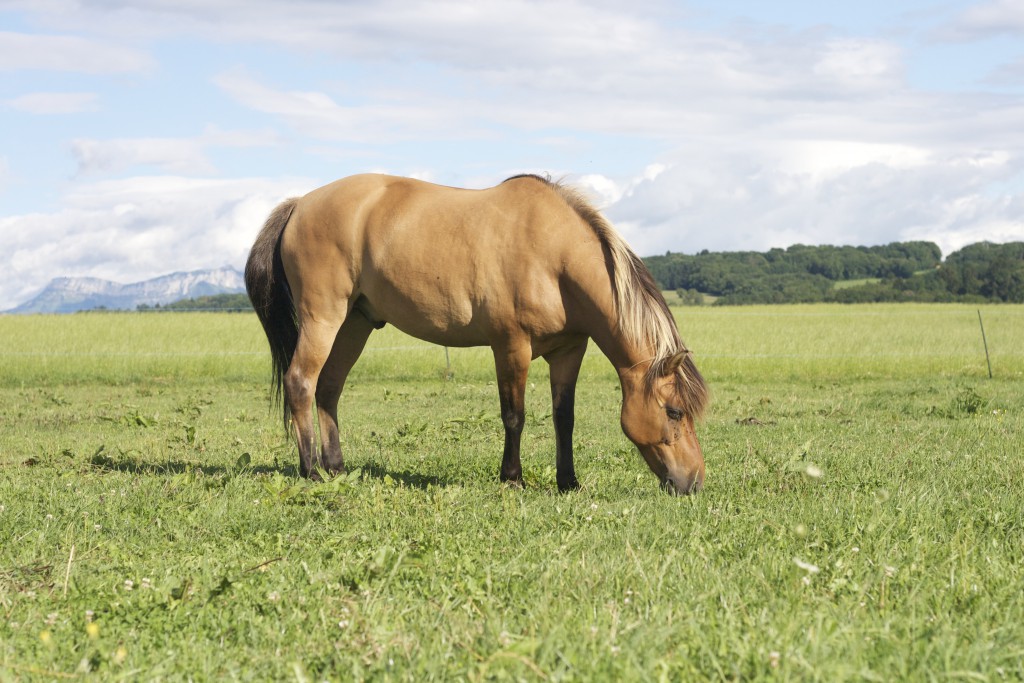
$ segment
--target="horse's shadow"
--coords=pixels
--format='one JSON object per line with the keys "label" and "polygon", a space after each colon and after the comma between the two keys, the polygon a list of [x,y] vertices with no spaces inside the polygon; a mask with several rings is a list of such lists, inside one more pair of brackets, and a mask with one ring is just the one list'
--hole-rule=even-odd
{"label": "horse's shadow", "polygon": [[444,488],[452,484],[451,480],[433,475],[427,475],[407,470],[400,472],[388,469],[378,463],[369,462],[361,466],[362,477],[380,480],[390,477],[394,481],[398,482],[407,487],[426,490],[430,487]]}
{"label": "horse's shadow", "polygon": [[196,472],[212,477],[245,471],[257,474],[272,474],[277,471],[287,476],[298,476],[297,466],[286,466],[282,467],[262,465],[229,466],[196,464],[198,463],[172,460],[161,462],[148,462],[129,457],[114,458],[104,455],[96,455],[90,461],[90,466],[101,471],[162,476],[168,476],[192,472]]}
{"label": "horse's shadow", "polygon": [[[97,455],[90,460],[91,466],[101,471],[158,476],[171,476],[191,472],[198,472],[205,476],[215,477],[248,473],[260,475],[269,475],[279,473],[287,477],[299,478],[298,466],[292,465],[279,466],[273,465],[237,465],[233,466],[207,465],[171,460],[158,463],[141,461],[131,457],[113,458],[103,455]],[[409,488],[426,490],[430,487],[445,488],[453,483],[447,478],[413,472],[406,470],[400,472],[389,469],[378,463],[369,462],[352,469],[360,471],[361,478],[383,481],[388,478]]]}

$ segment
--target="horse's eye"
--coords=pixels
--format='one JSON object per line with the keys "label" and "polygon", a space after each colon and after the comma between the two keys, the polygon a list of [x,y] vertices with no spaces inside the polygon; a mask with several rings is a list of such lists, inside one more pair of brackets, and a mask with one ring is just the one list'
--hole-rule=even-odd
{"label": "horse's eye", "polygon": [[680,421],[683,416],[683,412],[679,409],[674,407],[668,406],[666,409],[667,416],[674,421]]}

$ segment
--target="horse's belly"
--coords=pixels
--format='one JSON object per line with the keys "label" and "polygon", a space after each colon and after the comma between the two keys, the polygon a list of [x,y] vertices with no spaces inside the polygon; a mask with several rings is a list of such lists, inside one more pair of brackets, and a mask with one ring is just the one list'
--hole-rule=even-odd
{"label": "horse's belly", "polygon": [[460,301],[454,297],[437,295],[429,296],[427,291],[409,295],[392,291],[384,292],[364,293],[357,303],[357,308],[373,322],[390,324],[408,335],[436,344],[456,347],[490,345],[490,337],[478,317],[474,315],[472,303],[467,300]]}

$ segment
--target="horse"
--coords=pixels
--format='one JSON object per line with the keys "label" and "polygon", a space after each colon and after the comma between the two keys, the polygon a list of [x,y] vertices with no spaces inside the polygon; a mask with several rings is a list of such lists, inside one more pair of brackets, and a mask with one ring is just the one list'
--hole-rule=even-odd
{"label": "horse", "polygon": [[[650,272],[613,227],[576,187],[535,175],[516,175],[489,189],[469,190],[379,174],[349,176],[279,205],[270,214],[250,251],[245,270],[245,286],[271,347],[274,394],[282,405],[285,430],[290,420],[298,446],[300,475],[311,479],[346,472],[339,436],[338,405],[347,377],[373,330],[389,324],[414,337],[448,347],[490,346],[495,365],[504,443],[499,479],[522,487],[520,444],[525,421],[524,397],[530,361],[542,356],[549,365],[558,490],[578,489],[573,453],[575,387],[590,338],[618,371],[622,397],[620,427],[670,494],[694,493],[703,486],[706,465],[694,428],[708,401],[708,389]],[[313,412],[314,401],[321,439],[318,453]]]}

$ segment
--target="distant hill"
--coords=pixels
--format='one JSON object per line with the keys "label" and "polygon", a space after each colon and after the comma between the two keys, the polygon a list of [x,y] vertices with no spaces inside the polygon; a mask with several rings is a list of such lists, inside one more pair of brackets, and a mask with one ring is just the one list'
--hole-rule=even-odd
{"label": "distant hill", "polygon": [[933,243],[917,241],[870,247],[793,245],[785,249],[772,249],[766,252],[702,252],[692,255],[672,253],[644,258],[661,289],[675,292],[679,301],[698,304],[712,294],[715,305],[768,303],[795,303],[834,302],[847,303],[909,301],[926,302],[1024,302],[1024,242],[997,244],[982,242],[966,246],[943,259],[939,247]]}
{"label": "distant hill", "polygon": [[99,309],[118,310],[134,310],[143,305],[150,306],[163,305],[187,298],[195,298],[227,293],[232,294],[245,292],[243,277],[240,272],[229,266],[218,269],[179,272],[136,283],[123,284],[96,278],[55,278],[36,297],[7,312],[12,313],[70,313],[79,311]]}

